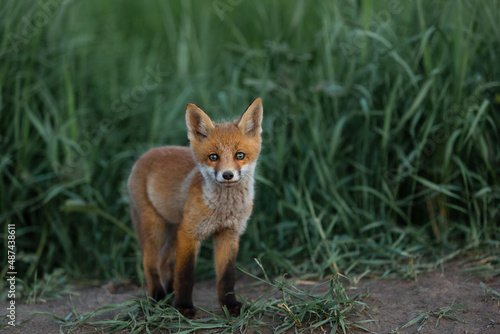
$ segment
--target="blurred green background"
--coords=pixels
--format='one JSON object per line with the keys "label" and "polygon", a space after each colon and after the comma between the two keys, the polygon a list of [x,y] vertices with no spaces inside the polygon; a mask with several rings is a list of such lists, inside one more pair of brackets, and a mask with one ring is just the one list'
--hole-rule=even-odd
{"label": "blurred green background", "polygon": [[[459,255],[483,257],[485,266],[499,268],[500,65],[500,1],[284,1],[215,0],[211,1],[71,1],[55,0],[33,1],[3,0],[0,9],[0,202],[2,275],[7,272],[7,224],[16,224],[17,275],[28,283],[58,269],[74,281],[141,279],[142,269],[139,247],[131,230],[125,182],[133,162],[149,148],[167,144],[188,145],[184,116],[186,103],[197,103],[214,119],[232,119],[241,114],[254,97],[261,96],[264,102],[264,143],[258,171],[257,196],[254,213],[241,243],[238,265],[254,271],[253,258],[259,258],[270,275],[282,273],[320,277],[337,272],[411,275],[415,271]],[[197,269],[199,279],[213,275],[211,242],[203,244]]]}

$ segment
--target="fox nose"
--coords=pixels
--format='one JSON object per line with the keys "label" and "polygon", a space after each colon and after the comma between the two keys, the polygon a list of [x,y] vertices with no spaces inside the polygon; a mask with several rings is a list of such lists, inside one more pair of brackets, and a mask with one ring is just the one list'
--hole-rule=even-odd
{"label": "fox nose", "polygon": [[223,171],[222,177],[226,180],[231,180],[234,176],[234,174],[230,171],[225,171],[224,173]]}

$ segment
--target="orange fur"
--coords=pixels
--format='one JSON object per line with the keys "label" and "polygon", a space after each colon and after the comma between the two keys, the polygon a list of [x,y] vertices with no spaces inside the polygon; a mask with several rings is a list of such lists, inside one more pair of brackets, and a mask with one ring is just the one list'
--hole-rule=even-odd
{"label": "orange fur", "polygon": [[128,181],[132,219],[143,250],[143,263],[149,295],[157,300],[174,291],[174,306],[187,317],[194,317],[195,311],[191,298],[194,279],[194,267],[199,246],[206,237],[214,234],[216,272],[220,306],[226,306],[233,315],[239,315],[241,304],[234,296],[234,270],[239,238],[244,231],[253,206],[254,188],[254,170],[261,146],[262,101],[258,97],[235,122],[214,124],[200,108],[193,104],[187,105],[186,120],[191,147],[166,146],[149,150],[135,163]]}

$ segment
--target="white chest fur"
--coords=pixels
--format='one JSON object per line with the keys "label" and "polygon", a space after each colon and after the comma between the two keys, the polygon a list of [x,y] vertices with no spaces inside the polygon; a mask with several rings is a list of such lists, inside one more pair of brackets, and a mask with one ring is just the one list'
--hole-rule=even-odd
{"label": "white chest fur", "polygon": [[232,229],[240,235],[244,232],[248,220],[250,216],[254,197],[254,186],[253,169],[237,184],[231,187],[225,187],[215,183],[211,180],[205,180],[203,187],[203,198],[211,213],[211,215],[205,218],[198,226],[198,234],[202,239],[219,231],[227,228]]}

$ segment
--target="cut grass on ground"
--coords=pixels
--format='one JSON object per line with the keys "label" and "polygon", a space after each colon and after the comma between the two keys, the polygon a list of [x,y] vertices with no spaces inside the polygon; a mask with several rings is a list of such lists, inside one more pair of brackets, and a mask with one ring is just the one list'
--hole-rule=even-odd
{"label": "cut grass on ground", "polygon": [[[251,274],[246,274],[266,285],[266,292],[251,301],[243,299],[244,304],[240,317],[232,318],[226,310],[222,315],[217,312],[204,309],[198,309],[200,316],[194,320],[190,320],[184,317],[174,308],[170,304],[171,300],[165,299],[157,303],[151,303],[148,298],[102,307],[85,314],[78,314],[74,311],[64,319],[50,314],[42,314],[53,318],[66,330],[82,328],[95,328],[109,332],[119,332],[123,330],[133,333],[164,331],[173,331],[181,333],[187,333],[206,330],[207,332],[228,333],[263,332],[281,333],[293,330],[300,333],[320,330],[332,333],[347,333],[349,328],[363,329],[363,324],[366,320],[350,321],[352,316],[362,314],[365,304],[361,301],[362,295],[348,296],[341,282],[342,277],[338,276],[326,282],[315,285],[308,290],[302,290],[288,280],[281,279],[271,280],[264,274],[264,278],[260,278]],[[319,285],[328,284],[328,289],[322,294],[313,293],[315,289],[326,290]]]}

